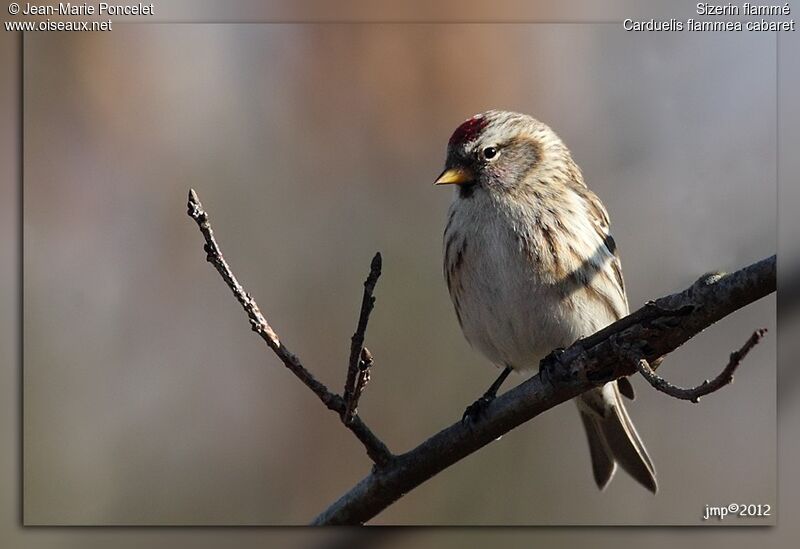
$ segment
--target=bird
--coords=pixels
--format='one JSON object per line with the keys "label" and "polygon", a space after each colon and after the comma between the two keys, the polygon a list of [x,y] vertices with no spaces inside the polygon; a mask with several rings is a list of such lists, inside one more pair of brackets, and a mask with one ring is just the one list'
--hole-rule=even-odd
{"label": "bird", "polygon": [[[445,168],[434,185],[452,185],[455,189],[448,213],[443,239],[444,275],[459,325],[468,343],[502,371],[496,382],[463,414],[466,423],[480,421],[509,373],[531,371],[555,349],[563,348],[629,314],[619,254],[604,205],[585,183],[583,175],[565,144],[548,125],[526,114],[496,110],[476,114],[459,125],[448,141]],[[626,377],[586,391],[574,399],[587,436],[594,480],[602,491],[610,482],[618,465],[652,493],[657,493],[656,470],[620,396],[633,397],[633,389]]]}

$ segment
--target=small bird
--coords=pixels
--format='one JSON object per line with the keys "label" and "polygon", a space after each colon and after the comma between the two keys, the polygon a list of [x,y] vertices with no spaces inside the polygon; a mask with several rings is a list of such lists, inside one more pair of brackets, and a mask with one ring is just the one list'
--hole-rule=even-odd
{"label": "small bird", "polygon": [[[444,233],[444,274],[459,324],[468,342],[503,372],[482,397],[465,411],[465,421],[478,421],[511,371],[533,370],[554,349],[563,348],[629,314],[618,251],[609,230],[609,217],[601,201],[587,186],[567,147],[551,128],[526,114],[491,110],[471,117],[457,128],[448,142],[445,170],[434,184],[456,186]],[[626,377],[586,392],[575,399],[588,439],[594,478],[600,490],[613,478],[617,464],[653,493],[657,491],[655,469],[621,399],[621,393],[633,399],[632,387]]]}

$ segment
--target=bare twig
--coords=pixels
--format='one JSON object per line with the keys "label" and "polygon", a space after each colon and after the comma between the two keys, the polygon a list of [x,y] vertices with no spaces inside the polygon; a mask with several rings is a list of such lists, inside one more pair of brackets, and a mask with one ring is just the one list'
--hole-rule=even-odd
{"label": "bare twig", "polygon": [[[370,458],[378,468],[384,468],[395,458],[384,442],[374,434],[362,420],[358,417],[353,417],[351,421],[345,425],[361,442]],[[337,407],[337,412],[341,415],[345,405],[343,400],[337,394],[337,401],[341,407]]]}
{"label": "bare twig", "polygon": [[[338,395],[329,391],[327,387],[316,379],[302,364],[296,355],[289,351],[269,324],[261,312],[256,302],[239,283],[225,259],[216,240],[208,217],[195,191],[190,188],[188,202],[188,214],[197,224],[205,240],[204,249],[207,255],[207,259],[217,270],[247,314],[252,328],[266,343],[290,371],[318,396],[326,407],[342,416],[346,408],[344,400]],[[383,466],[392,459],[392,455],[386,446],[357,416],[346,425],[364,445],[369,456],[377,466]]]}
{"label": "bare twig", "polygon": [[[352,384],[348,370],[348,387],[352,387],[350,405],[315,379],[280,341],[259,310],[255,302],[239,284],[219,250],[206,214],[193,190],[189,192],[189,214],[197,223],[206,241],[207,258],[216,268],[246,312],[253,328],[292,372],[319,397],[328,408],[351,420],[343,422],[362,443],[376,466],[371,473],[319,515],[313,524],[358,524],[366,522],[402,496],[448,467],[537,415],[606,382],[636,373],[639,359],[654,363],[723,317],[775,291],[776,283],[776,259],[774,255],[733,273],[705,275],[684,291],[649,302],[638,310],[543,361],[540,369],[550,373],[546,382],[540,373],[495,399],[479,422],[466,425],[460,420],[404,454],[395,457],[354,412],[359,394],[366,383],[371,359],[362,342],[369,312],[364,313],[365,303],[371,309],[372,288],[365,287],[365,300],[351,350],[351,365],[354,350],[359,350]],[[748,351],[764,336],[757,332],[741,350],[731,355],[731,362],[719,378],[700,386],[713,392],[715,383],[725,384]]]}
{"label": "bare twig", "polygon": [[733,374],[749,351],[762,340],[768,330],[764,328],[755,331],[739,350],[731,353],[729,362],[719,375],[712,380],[705,380],[698,386],[691,388],[685,388],[679,387],[658,376],[650,366],[646,359],[641,358],[635,362],[637,369],[654,388],[672,397],[697,403],[701,397],[714,392],[733,382]]}
{"label": "bare twig", "polygon": [[355,377],[353,389],[346,400],[346,409],[344,415],[344,423],[349,424],[357,412],[358,403],[362,393],[370,380],[370,369],[373,364],[373,356],[365,346],[361,351],[361,355],[359,360]]}
{"label": "bare twig", "polygon": [[188,213],[196,222],[206,241],[204,249],[207,254],[207,261],[213,265],[222,277],[246,312],[252,328],[267,344],[275,353],[292,373],[317,395],[328,408],[335,409],[336,396],[332,393],[309,372],[303,366],[297,357],[286,348],[261,312],[256,302],[244,289],[238,281],[223,256],[215,237],[207,215],[194,189],[189,191]]}
{"label": "bare twig", "polygon": [[[360,314],[356,330],[351,339],[351,349],[346,381],[343,395],[346,405],[345,411],[342,416],[342,420],[348,425],[356,412],[358,399],[369,378],[368,368],[372,365],[372,356],[364,346],[364,340],[370,314],[374,306],[375,300],[373,294],[377,281],[381,274],[382,260],[380,253],[376,253],[371,262],[370,273],[365,281]],[[367,366],[364,356],[364,350],[369,358],[369,363]]]}

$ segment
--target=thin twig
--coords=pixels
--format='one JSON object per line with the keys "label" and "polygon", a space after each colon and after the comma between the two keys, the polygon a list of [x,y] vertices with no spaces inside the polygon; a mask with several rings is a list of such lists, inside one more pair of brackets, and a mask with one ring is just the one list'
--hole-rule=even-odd
{"label": "thin twig", "polygon": [[[305,385],[314,392],[327,408],[342,416],[346,408],[344,400],[320,382],[303,366],[298,357],[286,348],[261,312],[256,302],[244,289],[237,279],[226,261],[216,240],[208,217],[195,191],[190,188],[188,202],[188,214],[197,224],[205,240],[204,249],[207,255],[207,261],[211,263],[219,273],[247,314],[252,328],[266,343],[290,371]],[[376,465],[382,466],[389,462],[393,456],[386,446],[367,426],[360,418],[354,418],[347,426],[365,447],[368,455]]]}
{"label": "thin twig", "polygon": [[306,370],[297,357],[286,348],[261,312],[256,302],[244,289],[236,278],[224,257],[216,240],[208,217],[195,191],[191,189],[189,193],[188,208],[188,214],[196,221],[205,240],[204,250],[207,254],[207,261],[211,263],[219,273],[247,314],[252,328],[267,344],[275,353],[292,373],[317,395],[328,408],[334,409],[335,397],[323,384],[316,380],[312,374]]}
{"label": "thin twig", "polygon": [[370,369],[373,364],[373,356],[365,346],[361,352],[361,356],[359,360],[355,377],[354,384],[351,392],[346,400],[346,407],[343,419],[346,425],[350,423],[357,412],[358,402],[366,386],[370,380]]}
{"label": "thin twig", "polygon": [[[365,335],[370,315],[375,303],[375,299],[373,295],[377,281],[381,274],[382,258],[380,253],[376,253],[371,262],[370,272],[365,282],[360,313],[356,330],[351,339],[351,349],[343,397],[346,405],[342,420],[347,424],[351,422],[354,414],[356,413],[357,401],[365,385],[369,375],[368,366],[362,369],[364,345]],[[371,354],[367,351],[371,365]],[[360,389],[356,391],[357,385],[361,385]]]}
{"label": "thin twig", "polygon": [[[376,465],[370,474],[314,519],[314,524],[357,524],[365,522],[407,493],[443,470],[532,418],[601,384],[636,372],[637,364],[625,358],[632,355],[651,362],[668,354],[723,317],[775,291],[776,287],[776,259],[774,255],[732,273],[706,275],[685,290],[656,300],[601,330],[576,342],[559,353],[551,383],[538,374],[495,399],[480,422],[466,426],[460,420],[404,454],[394,457],[383,442],[374,435],[357,415],[347,426],[363,444]],[[216,268],[247,313],[253,328],[292,372],[318,396],[328,408],[342,416],[347,411],[343,397],[332,393],[304,368],[297,357],[285,348],[264,318],[255,302],[239,284],[222,256],[207,217],[194,191],[189,192],[189,214],[197,223],[206,241],[207,258]],[[731,354],[731,363],[726,369],[729,377],[749,350],[764,336],[757,332],[739,352]],[[359,354],[366,372],[367,356]],[[364,381],[359,382],[357,373],[353,393]],[[723,385],[731,381],[721,374]]]}
{"label": "thin twig", "polygon": [[714,392],[733,382],[733,374],[750,350],[761,341],[767,332],[766,327],[755,331],[740,349],[731,353],[729,362],[719,375],[711,380],[705,380],[698,386],[691,388],[683,388],[675,385],[657,375],[644,357],[635,362],[637,369],[654,388],[672,397],[697,403],[701,397]]}

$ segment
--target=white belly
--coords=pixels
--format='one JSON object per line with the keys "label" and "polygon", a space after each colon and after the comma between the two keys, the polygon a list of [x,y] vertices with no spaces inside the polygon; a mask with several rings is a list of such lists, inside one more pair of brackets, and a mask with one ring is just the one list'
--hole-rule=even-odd
{"label": "white belly", "polygon": [[[499,366],[507,365],[515,369],[528,369],[537,367],[540,359],[555,348],[567,346],[582,335],[573,321],[562,314],[563,298],[554,290],[537,283],[521,257],[492,257],[486,254],[479,259],[470,253],[470,258],[478,260],[479,267],[466,267],[463,274],[464,289],[461,293],[459,301],[463,332],[467,340],[491,361]],[[473,263],[465,261],[465,265]]]}
{"label": "white belly", "polygon": [[[555,348],[566,347],[581,337],[591,334],[614,320],[600,304],[587,298],[583,290],[566,293],[563,286],[543,281],[536,263],[518,242],[513,224],[502,218],[488,219],[484,216],[480,224],[473,219],[453,219],[453,226],[458,226],[461,242],[453,241],[450,246],[463,246],[463,255],[457,278],[451,285],[451,295],[459,313],[459,319],[466,339],[494,364],[520,370],[537,368],[540,360]],[[466,217],[470,211],[456,213]]]}

